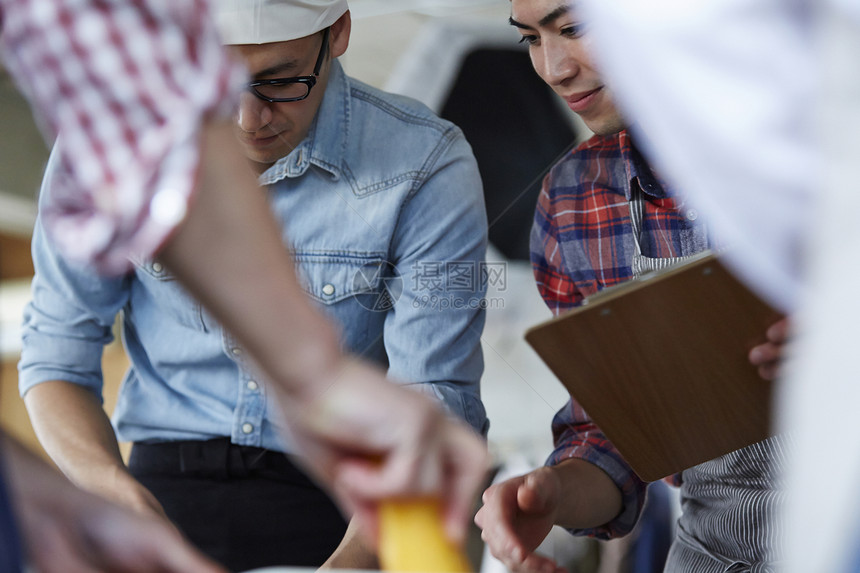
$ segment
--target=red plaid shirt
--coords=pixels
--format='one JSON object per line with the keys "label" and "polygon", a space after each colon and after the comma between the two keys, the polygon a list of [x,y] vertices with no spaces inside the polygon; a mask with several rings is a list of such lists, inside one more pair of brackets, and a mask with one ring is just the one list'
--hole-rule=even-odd
{"label": "red plaid shirt", "polygon": [[52,235],[69,257],[94,264],[101,272],[120,273],[130,266],[129,258],[149,258],[183,218],[194,189],[199,158],[198,140],[202,123],[212,116],[228,117],[246,72],[222,50],[206,0],[145,1],[75,0],[0,0],[0,45],[7,66],[24,94],[28,97],[47,136],[60,134],[53,160],[61,163],[53,202],[41,216]]}
{"label": "red plaid shirt", "polygon": [[[706,232],[695,210],[685,207],[682,199],[669,197],[664,183],[655,176],[632,145],[628,133],[624,131],[610,136],[595,136],[577,148],[555,165],[545,179],[537,207],[531,239],[531,258],[539,292],[555,315],[582,303],[583,298],[604,288],[632,279],[632,260],[635,249],[628,203],[633,185],[639,185],[647,198],[640,242],[644,256],[660,258],[692,255],[709,247]],[[555,449],[547,463],[553,465],[569,458],[582,458],[600,467],[613,479],[623,493],[623,510],[616,519],[602,527],[573,533],[604,538],[615,537],[629,532],[637,520],[643,503],[646,486],[635,474],[582,408],[571,400],[553,419]]]}

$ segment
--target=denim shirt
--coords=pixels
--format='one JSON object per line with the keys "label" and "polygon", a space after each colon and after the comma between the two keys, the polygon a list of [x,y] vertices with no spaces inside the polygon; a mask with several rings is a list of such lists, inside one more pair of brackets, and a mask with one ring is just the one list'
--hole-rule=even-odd
{"label": "denim shirt", "polygon": [[[321,107],[305,141],[261,175],[274,211],[291,243],[301,285],[340,329],[343,348],[388,368],[390,377],[439,398],[450,412],[485,434],[488,426],[478,387],[484,364],[479,342],[485,319],[481,273],[488,232],[480,179],[472,151],[459,129],[413,100],[381,92],[346,76],[336,60]],[[59,256],[37,222],[33,240],[34,265],[33,298],[25,312],[19,388],[22,395],[32,386],[51,379],[81,384],[102,396],[101,356],[117,312],[123,311],[123,341],[132,365],[122,385],[113,419],[119,440],[146,442],[230,437],[234,443],[291,451],[278,409],[236,342],[179,285],[158,261],[141,261],[127,277],[101,278],[90,268],[73,267]],[[41,201],[51,192],[52,159],[43,185]],[[464,269],[471,269],[472,281],[466,280]]]}

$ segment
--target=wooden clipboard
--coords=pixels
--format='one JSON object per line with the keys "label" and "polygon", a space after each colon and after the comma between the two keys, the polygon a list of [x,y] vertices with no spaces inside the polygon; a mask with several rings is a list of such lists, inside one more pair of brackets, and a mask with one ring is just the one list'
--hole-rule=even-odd
{"label": "wooden clipboard", "polygon": [[670,269],[654,273],[593,295],[583,306],[527,330],[526,339],[644,481],[653,481],[769,437],[770,433],[771,384],[761,379],[746,357],[750,348],[764,341],[766,331],[781,315],[757,297],[724,268],[716,255],[710,254]]}

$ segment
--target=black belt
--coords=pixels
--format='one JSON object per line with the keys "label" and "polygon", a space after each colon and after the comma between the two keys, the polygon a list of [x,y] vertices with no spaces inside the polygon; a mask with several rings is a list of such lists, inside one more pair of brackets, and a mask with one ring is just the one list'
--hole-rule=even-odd
{"label": "black belt", "polygon": [[231,443],[229,437],[203,441],[182,441],[151,443],[134,443],[129,462],[129,467],[133,474],[158,474],[181,475],[221,479],[258,475],[293,481],[312,483],[289,459],[284,453],[251,446],[242,446]]}

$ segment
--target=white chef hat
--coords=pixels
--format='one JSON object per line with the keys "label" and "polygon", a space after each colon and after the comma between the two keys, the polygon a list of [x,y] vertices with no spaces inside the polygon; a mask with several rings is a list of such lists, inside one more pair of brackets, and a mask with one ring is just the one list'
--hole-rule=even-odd
{"label": "white chef hat", "polygon": [[213,0],[215,21],[224,44],[260,44],[293,40],[311,35],[330,26],[348,10],[347,0]]}

